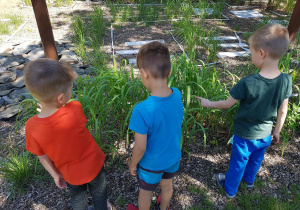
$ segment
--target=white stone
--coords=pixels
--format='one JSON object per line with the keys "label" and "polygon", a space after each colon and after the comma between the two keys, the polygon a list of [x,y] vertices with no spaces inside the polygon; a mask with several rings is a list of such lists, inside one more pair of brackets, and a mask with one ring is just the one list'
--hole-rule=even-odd
{"label": "white stone", "polygon": [[[129,60],[128,58],[129,64],[134,65],[132,64],[136,64],[136,58],[130,58]],[[171,58],[175,55],[170,55],[170,59]]]}
{"label": "white stone", "polygon": [[234,52],[221,52],[217,53],[218,58],[233,57],[248,56],[250,53],[250,51],[238,51]]}
{"label": "white stone", "polygon": [[125,45],[128,46],[138,46],[147,44],[151,42],[156,41],[163,43],[165,43],[165,41],[163,40],[146,40],[144,41],[139,41],[125,42]]}
{"label": "white stone", "polygon": [[136,49],[132,50],[122,50],[116,51],[116,54],[125,55],[133,55],[138,54],[139,49]]}
{"label": "white stone", "polygon": [[250,47],[246,44],[244,43],[238,44],[240,43],[224,43],[217,45],[224,48],[231,48],[246,47]]}
{"label": "white stone", "polygon": [[[206,8],[205,11],[207,14],[212,15],[214,10],[213,8]],[[201,11],[199,8],[194,8],[195,12],[197,15],[201,15],[202,12]]]}
{"label": "white stone", "polygon": [[260,13],[254,10],[237,10],[235,11],[229,11],[233,14],[240,18],[261,18],[265,16]]}
{"label": "white stone", "polygon": [[225,41],[233,40],[237,40],[237,37],[235,36],[220,36],[216,37],[213,37],[214,40]]}

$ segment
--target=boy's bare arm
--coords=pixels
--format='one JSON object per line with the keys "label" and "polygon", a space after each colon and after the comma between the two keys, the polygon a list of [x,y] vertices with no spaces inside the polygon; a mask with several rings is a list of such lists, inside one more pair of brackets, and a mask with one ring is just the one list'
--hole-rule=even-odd
{"label": "boy's bare arm", "polygon": [[217,101],[211,101],[207,99],[200,97],[196,96],[194,97],[201,100],[201,106],[210,108],[225,109],[230,108],[239,100],[237,100],[230,96],[227,100]]}
{"label": "boy's bare arm", "polygon": [[39,156],[38,157],[41,163],[46,170],[47,170],[54,180],[57,187],[62,188],[68,187],[67,186],[67,184],[65,180],[64,180],[62,175],[57,169],[54,165],[53,163],[46,154],[45,155]]}
{"label": "boy's bare arm", "polygon": [[132,156],[131,161],[129,167],[129,171],[132,176],[135,176],[136,174],[136,169],[137,165],[142,158],[146,150],[147,142],[147,134],[143,135],[138,133],[135,133],[135,145],[134,147]]}
{"label": "boy's bare arm", "polygon": [[278,109],[277,114],[277,118],[275,128],[272,134],[273,136],[273,138],[272,143],[277,144],[279,142],[280,138],[280,133],[283,126],[284,122],[285,121],[288,109],[288,100],[289,100],[288,98],[284,100],[280,108]]}

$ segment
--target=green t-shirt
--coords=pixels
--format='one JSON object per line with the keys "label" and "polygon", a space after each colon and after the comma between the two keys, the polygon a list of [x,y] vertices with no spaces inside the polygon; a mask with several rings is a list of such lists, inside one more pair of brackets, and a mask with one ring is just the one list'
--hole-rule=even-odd
{"label": "green t-shirt", "polygon": [[273,79],[269,79],[265,78],[259,74],[254,74],[241,79],[229,92],[233,98],[240,101],[239,109],[234,118],[233,134],[245,139],[259,139],[264,138],[271,134],[273,122],[277,115],[277,111],[280,107],[283,101],[291,95],[292,91],[292,80],[290,75],[282,73],[279,76]]}

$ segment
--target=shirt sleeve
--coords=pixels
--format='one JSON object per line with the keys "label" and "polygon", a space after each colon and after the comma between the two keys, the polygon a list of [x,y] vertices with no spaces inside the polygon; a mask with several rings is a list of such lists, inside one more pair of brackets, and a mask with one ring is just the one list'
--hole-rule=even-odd
{"label": "shirt sleeve", "polygon": [[144,117],[143,116],[140,112],[140,111],[136,106],[133,111],[131,116],[129,125],[129,129],[134,131],[140,134],[147,134],[148,130],[148,126],[146,122]]}
{"label": "shirt sleeve", "polygon": [[287,75],[288,79],[287,91],[286,92],[285,99],[290,97],[292,93],[292,79],[290,75]]}
{"label": "shirt sleeve", "polygon": [[245,96],[245,84],[244,86],[245,82],[243,81],[245,81],[243,77],[229,92],[232,97],[237,100],[240,100],[244,98]]}
{"label": "shirt sleeve", "polygon": [[29,130],[30,129],[28,125],[27,124],[26,122],[25,132],[26,144],[26,150],[36,155],[40,156],[45,154],[45,153],[39,144],[33,137],[30,133]]}

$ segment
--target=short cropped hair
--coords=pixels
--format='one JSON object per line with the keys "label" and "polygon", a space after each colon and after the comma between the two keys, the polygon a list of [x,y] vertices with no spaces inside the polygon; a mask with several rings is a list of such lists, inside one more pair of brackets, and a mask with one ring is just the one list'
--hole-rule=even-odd
{"label": "short cropped hair", "polygon": [[67,64],[58,62],[58,61],[50,59],[36,59],[38,60],[31,61],[27,63],[24,69],[24,78],[26,87],[30,93],[40,101],[47,103],[52,101],[58,94],[66,92],[76,78],[78,74]]}
{"label": "short cropped hair", "polygon": [[279,24],[268,24],[256,30],[250,37],[249,40],[250,45],[257,51],[261,49],[265,50],[271,58],[276,59],[280,59],[286,52],[288,48],[289,44],[289,33],[286,27],[283,26]]}
{"label": "short cropped hair", "polygon": [[140,48],[138,53],[137,56],[137,67],[140,69],[144,69],[150,72],[151,75],[155,78],[163,79],[168,77],[171,70],[171,66],[170,55],[168,47],[164,44],[161,43],[157,41],[154,41],[144,45]]}

